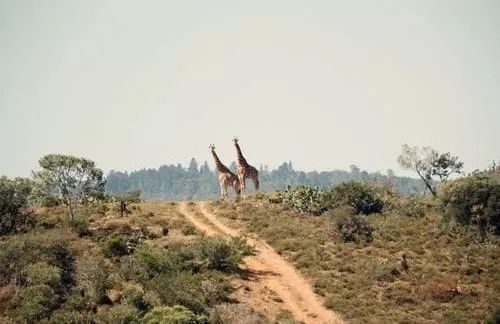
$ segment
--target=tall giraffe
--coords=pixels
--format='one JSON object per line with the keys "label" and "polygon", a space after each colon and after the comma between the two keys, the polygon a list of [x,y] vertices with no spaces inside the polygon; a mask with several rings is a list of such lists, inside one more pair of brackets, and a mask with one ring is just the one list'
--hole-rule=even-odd
{"label": "tall giraffe", "polygon": [[228,197],[227,188],[228,185],[232,186],[234,189],[238,198],[241,192],[240,184],[238,176],[231,172],[230,169],[225,166],[220,160],[215,151],[215,147],[212,143],[209,147],[213,156],[218,174],[218,178],[220,187],[221,195],[221,199],[223,200]]}
{"label": "tall giraffe", "polygon": [[245,198],[246,179],[249,178],[253,181],[256,193],[259,189],[259,179],[258,170],[247,162],[241,151],[241,149],[238,143],[238,139],[235,137],[233,140],[237,153],[237,173],[240,183],[241,193]]}

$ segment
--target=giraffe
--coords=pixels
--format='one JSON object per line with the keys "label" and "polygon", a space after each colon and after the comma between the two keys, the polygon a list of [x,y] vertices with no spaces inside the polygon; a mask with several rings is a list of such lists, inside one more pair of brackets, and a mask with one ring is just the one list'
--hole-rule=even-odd
{"label": "giraffe", "polygon": [[259,179],[258,170],[254,167],[249,164],[248,163],[242,153],[240,147],[238,143],[239,140],[235,137],[233,140],[237,153],[237,172],[241,189],[241,193],[245,198],[246,179],[249,178],[253,181],[256,193],[259,189]]}
{"label": "giraffe", "polygon": [[227,188],[228,185],[232,186],[236,193],[236,200],[240,196],[241,190],[238,176],[236,175],[220,161],[215,151],[215,147],[212,143],[209,147],[213,156],[218,174],[219,183],[221,192],[221,199],[223,200],[228,197]]}

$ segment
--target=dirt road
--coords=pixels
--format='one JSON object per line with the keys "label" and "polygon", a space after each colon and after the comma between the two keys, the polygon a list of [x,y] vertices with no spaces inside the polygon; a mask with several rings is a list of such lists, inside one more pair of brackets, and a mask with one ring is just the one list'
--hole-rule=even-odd
{"label": "dirt road", "polygon": [[[247,301],[251,306],[262,307],[266,306],[262,296],[257,292],[267,290],[277,293],[276,300],[282,302],[284,308],[290,311],[295,319],[307,323],[342,323],[340,317],[335,313],[325,308],[308,283],[298,272],[295,268],[272,249],[268,244],[261,240],[248,238],[247,242],[255,247],[257,251],[257,255],[245,258],[246,269],[250,272],[259,274],[253,288],[251,293],[246,295]],[[205,202],[193,204],[181,203],[179,210],[195,227],[209,235],[237,236],[241,234],[238,230],[228,227],[219,221],[216,216],[207,211]]]}

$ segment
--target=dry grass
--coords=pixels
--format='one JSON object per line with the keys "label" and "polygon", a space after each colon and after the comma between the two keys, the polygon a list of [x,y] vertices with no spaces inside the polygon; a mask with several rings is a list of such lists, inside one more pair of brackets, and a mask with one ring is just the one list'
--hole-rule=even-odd
{"label": "dry grass", "polygon": [[[485,319],[500,302],[500,241],[493,237],[488,243],[478,244],[474,236],[464,232],[440,233],[437,229],[439,215],[429,214],[422,218],[412,218],[387,214],[367,216],[368,220],[374,228],[374,241],[368,244],[341,243],[333,232],[330,218],[326,216],[316,217],[298,215],[279,206],[260,200],[249,199],[238,203],[216,202],[211,204],[212,211],[225,219],[228,225],[245,228],[266,240],[281,254],[294,264],[311,282],[316,292],[325,297],[325,305],[342,314],[345,320],[355,323],[370,322],[448,323],[465,322],[477,323]],[[406,255],[408,266],[407,272],[402,265],[402,254]]]}

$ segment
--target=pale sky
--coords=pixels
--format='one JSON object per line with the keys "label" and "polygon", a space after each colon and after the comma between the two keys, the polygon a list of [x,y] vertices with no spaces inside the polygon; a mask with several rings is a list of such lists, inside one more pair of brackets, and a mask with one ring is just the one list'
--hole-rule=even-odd
{"label": "pale sky", "polygon": [[106,171],[111,169],[128,170],[180,162],[186,165],[191,157],[212,162],[208,145],[214,143],[223,161],[236,160],[231,138],[237,134],[248,161],[258,167],[262,162],[272,167],[290,159],[296,169],[313,170],[347,169],[350,163],[371,171],[392,168],[399,172],[397,157],[403,143],[432,146],[441,151],[450,151],[463,159],[468,170],[486,167],[493,159],[500,160],[500,0],[326,1],[235,1],[138,1],[0,0],[0,175],[26,176],[37,167],[39,158],[46,153],[65,153],[90,158]]}

